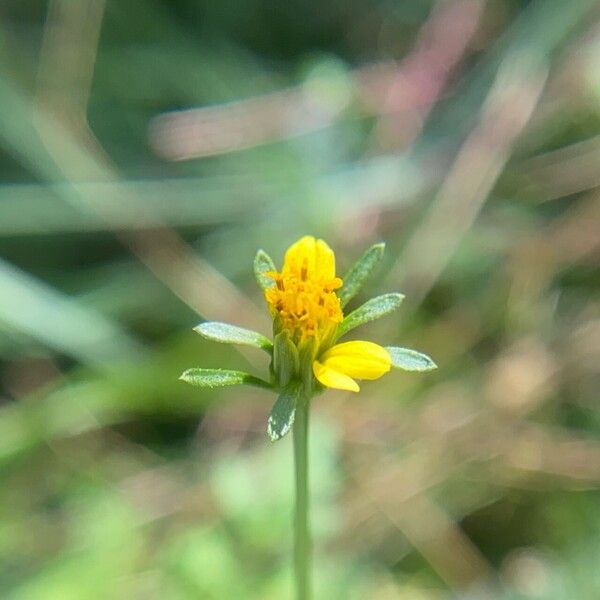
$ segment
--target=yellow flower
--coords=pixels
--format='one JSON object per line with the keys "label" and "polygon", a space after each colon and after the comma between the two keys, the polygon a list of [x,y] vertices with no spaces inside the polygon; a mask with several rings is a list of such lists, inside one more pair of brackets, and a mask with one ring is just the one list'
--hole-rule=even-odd
{"label": "yellow flower", "polygon": [[334,345],[337,327],[343,320],[343,311],[336,290],[342,287],[342,281],[335,273],[335,255],[326,243],[311,236],[305,236],[292,245],[285,254],[284,264],[281,272],[267,272],[276,284],[265,290],[265,297],[278,327],[288,332],[291,340],[300,348],[312,343],[315,359],[312,364],[312,370],[316,379],[326,387],[358,392],[360,388],[354,379],[377,379],[390,370],[391,358],[386,349],[374,343],[365,341],[353,341]]}
{"label": "yellow flower", "polygon": [[335,276],[335,257],[333,252],[325,242],[306,235],[291,246],[286,252],[282,273],[272,272],[267,273],[275,282],[275,286],[266,290],[265,296],[273,315],[279,317],[283,328],[287,329],[295,342],[299,343],[310,337],[318,337],[321,341],[343,318],[340,302],[334,291],[342,286],[342,280]]}
{"label": "yellow flower", "polygon": [[[302,436],[306,434],[307,412],[311,399],[321,386],[357,392],[360,388],[356,381],[377,379],[389,371],[391,367],[408,371],[428,371],[437,367],[427,355],[412,349],[395,346],[383,347],[369,341],[354,341],[338,343],[338,339],[358,326],[389,314],[400,306],[404,296],[398,293],[387,293],[370,299],[345,316],[342,308],[355,296],[383,256],[384,244],[379,242],[367,249],[346,274],[344,283],[336,274],[335,255],[326,243],[311,236],[304,236],[286,251],[282,271],[278,272],[272,260],[264,250],[257,250],[253,265],[257,282],[264,292],[273,320],[273,341],[259,333],[229,323],[205,321],[193,329],[202,336],[213,341],[251,346],[266,352],[271,357],[268,380],[238,370],[206,368],[191,368],[183,372],[180,379],[194,386],[209,388],[246,384],[268,389],[278,394],[268,419],[267,430],[271,442],[279,440],[299,423],[298,434]],[[302,417],[296,421],[297,410]]]}

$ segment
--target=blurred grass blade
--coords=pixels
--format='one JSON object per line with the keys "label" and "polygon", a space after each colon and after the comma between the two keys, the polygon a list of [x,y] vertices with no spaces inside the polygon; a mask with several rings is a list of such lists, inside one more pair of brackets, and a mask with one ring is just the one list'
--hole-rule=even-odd
{"label": "blurred grass blade", "polygon": [[364,283],[381,260],[383,256],[385,248],[385,243],[379,243],[370,247],[352,267],[343,279],[343,286],[338,294],[342,307],[343,307],[358,293]]}
{"label": "blurred grass blade", "polygon": [[262,289],[265,290],[273,286],[274,282],[271,278],[265,275],[265,273],[270,272],[277,271],[277,270],[270,256],[266,252],[260,249],[256,253],[253,265],[255,275],[257,282]]}
{"label": "blurred grass blade", "polygon": [[436,363],[428,356],[415,350],[407,348],[390,346],[385,348],[390,353],[392,367],[408,371],[429,371],[437,368]]}
{"label": "blurred grass blade", "polygon": [[53,349],[63,352],[87,365],[104,366],[118,362],[135,360],[148,356],[145,347],[133,337],[101,313],[71,298],[0,259],[0,320]]}
{"label": "blurred grass blade", "polygon": [[[145,210],[156,215],[166,224],[172,226],[182,226],[213,225],[228,222],[244,221],[250,209],[257,211],[266,204],[265,198],[269,192],[265,189],[259,193],[261,201],[250,197],[242,207],[236,199],[249,185],[244,179],[232,181],[225,185],[216,177],[205,176],[180,179],[143,180],[102,182],[94,181],[78,182],[77,186],[83,196],[123,197],[132,195],[141,199]],[[0,186],[0,235],[8,236],[86,231],[102,231],[113,228],[142,229],[152,224],[140,220],[136,211],[123,210],[115,213],[111,224],[91,212],[79,210],[76,204],[63,201],[72,191],[72,185],[67,183],[40,184],[36,183],[11,183]],[[166,195],[170,198],[168,203],[163,202]]]}
{"label": "blurred grass blade", "polygon": [[187,370],[180,376],[180,380],[195,386],[211,388],[245,384],[271,389],[271,386],[266,382],[245,372],[233,370],[217,369],[192,368]]}
{"label": "blurred grass blade", "polygon": [[286,435],[291,429],[294,422],[297,402],[301,389],[301,385],[296,382],[287,387],[279,396],[273,406],[268,421],[267,432],[271,441],[273,442],[277,441]]}
{"label": "blurred grass blade", "polygon": [[261,334],[256,332],[229,324],[220,322],[205,322],[195,327],[194,330],[205,338],[215,341],[225,343],[248,345],[264,350],[270,354],[273,347],[271,341]]}
{"label": "blurred grass blade", "polygon": [[337,335],[338,338],[345,334],[356,327],[379,318],[397,309],[404,298],[404,295],[397,293],[391,293],[376,297],[366,302],[361,306],[346,316],[338,328]]}

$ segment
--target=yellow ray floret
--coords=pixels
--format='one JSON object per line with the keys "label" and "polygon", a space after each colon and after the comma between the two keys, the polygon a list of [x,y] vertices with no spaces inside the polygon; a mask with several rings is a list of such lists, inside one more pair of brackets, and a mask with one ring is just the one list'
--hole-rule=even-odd
{"label": "yellow ray floret", "polygon": [[265,295],[273,313],[280,317],[283,327],[289,330],[297,341],[316,335],[324,338],[343,318],[340,302],[335,292],[342,284],[342,280],[335,275],[335,255],[329,246],[322,240],[318,240],[311,236],[305,236],[292,245],[286,252],[282,271],[266,273],[275,281],[275,286],[266,290]]}
{"label": "yellow ray floret", "polygon": [[371,380],[379,378],[391,369],[391,358],[386,349],[374,343],[365,341],[351,341],[335,345],[324,353],[318,360],[313,362],[313,372],[318,381],[326,387],[358,392],[360,388],[353,378]]}
{"label": "yellow ray floret", "polygon": [[285,255],[283,270],[283,275],[292,275],[305,280],[323,281],[323,282],[335,279],[335,256],[333,251],[324,240],[316,239],[311,236],[305,236],[288,248]]}

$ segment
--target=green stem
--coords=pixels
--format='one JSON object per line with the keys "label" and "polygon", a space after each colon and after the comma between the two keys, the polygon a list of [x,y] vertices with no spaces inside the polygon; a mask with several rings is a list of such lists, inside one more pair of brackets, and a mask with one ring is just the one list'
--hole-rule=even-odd
{"label": "green stem", "polygon": [[296,593],[296,600],[309,600],[311,596],[310,574],[311,558],[311,544],[308,513],[309,509],[308,460],[308,434],[310,398],[302,395],[298,401],[293,429],[295,473],[295,490],[296,496],[294,522],[294,558]]}

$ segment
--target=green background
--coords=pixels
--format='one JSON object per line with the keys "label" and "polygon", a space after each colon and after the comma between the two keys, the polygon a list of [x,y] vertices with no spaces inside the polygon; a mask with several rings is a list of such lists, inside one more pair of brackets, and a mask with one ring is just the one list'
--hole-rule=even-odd
{"label": "green background", "polygon": [[600,597],[600,411],[600,276],[600,48],[598,3],[592,0],[306,1],[78,0],[4,0],[0,6],[0,597],[19,600],[291,598],[291,439],[269,444],[265,424],[274,396],[248,388],[202,391],[177,381],[181,371],[192,366],[243,369],[264,377],[269,366],[261,353],[207,342],[191,330],[202,319],[226,321],[270,334],[268,313],[251,273],[254,253],[261,246],[280,264],[285,248],[304,233],[324,237],[335,250],[340,274],[373,242],[386,241],[385,262],[352,306],[378,293],[401,290],[407,297],[399,312],[357,330],[359,338],[420,349],[433,357],[440,369],[424,374],[391,373],[353,395],[331,391],[315,400],[312,412],[311,462],[316,598],[384,600],[507,599],[595,600]]}

